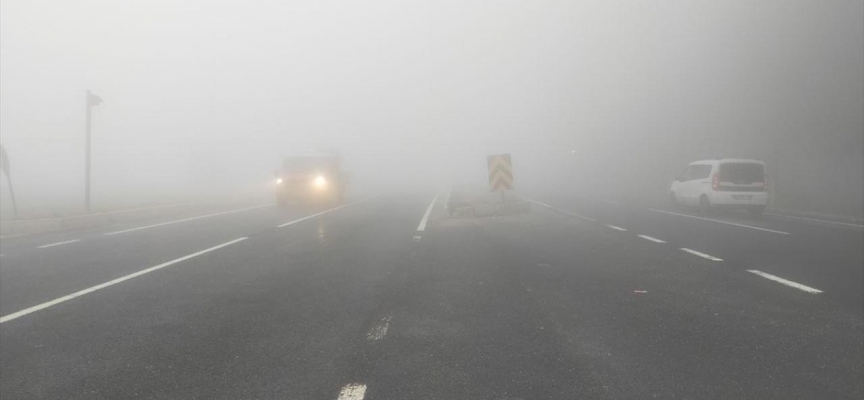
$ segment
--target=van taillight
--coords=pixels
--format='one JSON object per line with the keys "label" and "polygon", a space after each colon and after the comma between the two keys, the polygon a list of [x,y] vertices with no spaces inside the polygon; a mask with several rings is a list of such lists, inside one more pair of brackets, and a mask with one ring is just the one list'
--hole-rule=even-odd
{"label": "van taillight", "polygon": [[720,180],[719,182],[719,177],[718,173],[715,172],[712,176],[712,188],[714,191],[718,191],[720,184],[719,186]]}

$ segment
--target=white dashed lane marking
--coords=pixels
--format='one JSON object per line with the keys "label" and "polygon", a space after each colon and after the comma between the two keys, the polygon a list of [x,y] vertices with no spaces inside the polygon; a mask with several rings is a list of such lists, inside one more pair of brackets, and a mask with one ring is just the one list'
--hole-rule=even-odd
{"label": "white dashed lane marking", "polygon": [[787,232],[758,227],[719,220],[695,216],[691,215],[672,212],[656,209],[648,209],[652,211],[665,214],[691,218],[694,219],[713,222],[723,224],[740,227],[779,234],[787,235],[791,234]]}
{"label": "white dashed lane marking", "polygon": [[816,294],[822,293],[822,291],[808,286],[791,281],[757,270],[748,270],[748,272],[758,275],[765,278],[782,284],[791,287],[804,291],[809,293]]}
{"label": "white dashed lane marking", "polygon": [[272,206],[269,204],[261,205],[232,210],[223,212],[215,213],[193,217],[176,220],[160,223],[127,229],[105,233],[106,236],[121,234],[136,231],[163,226],[185,222],[206,218],[223,215]]}
{"label": "white dashed lane marking", "polygon": [[341,389],[339,396],[337,400],[363,400],[365,396],[366,388],[366,384],[353,383],[345,386]]}
{"label": "white dashed lane marking", "polygon": [[215,246],[157,265],[125,276],[79,291],[26,309],[1,317],[0,318],[0,323],[4,323],[43,309],[62,303],[87,294],[131,279],[175,264],[206,253],[222,248],[247,239],[245,236],[237,239]]}
{"label": "white dashed lane marking", "polygon": [[613,225],[609,224],[605,224],[605,226],[611,229],[619,231],[627,231],[627,229]]}
{"label": "white dashed lane marking", "polygon": [[640,234],[639,237],[656,243],[666,243],[666,242],[660,239],[655,238],[650,236]]}
{"label": "white dashed lane marking", "polygon": [[81,240],[79,239],[76,239],[72,240],[65,241],[39,246],[37,247],[42,249],[47,248],[68,244],[78,242]]}
{"label": "white dashed lane marking", "polygon": [[679,248],[682,250],[691,254],[710,260],[719,262],[724,260],[698,251],[687,248]]}
{"label": "white dashed lane marking", "polygon": [[323,215],[349,206],[354,205],[374,198],[378,196],[375,196],[366,198],[350,203],[342,205],[317,213],[310,215],[294,220],[278,225],[277,228],[281,228],[295,224],[303,221]]}

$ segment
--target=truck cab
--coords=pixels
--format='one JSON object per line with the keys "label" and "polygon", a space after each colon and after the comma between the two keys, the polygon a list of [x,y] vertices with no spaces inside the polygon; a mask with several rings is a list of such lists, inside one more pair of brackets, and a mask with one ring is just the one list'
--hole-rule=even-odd
{"label": "truck cab", "polygon": [[283,160],[280,168],[276,170],[276,199],[279,206],[284,207],[292,203],[321,204],[331,204],[341,202],[344,190],[344,174],[341,170],[340,159],[337,155],[326,153],[298,153],[286,156]]}

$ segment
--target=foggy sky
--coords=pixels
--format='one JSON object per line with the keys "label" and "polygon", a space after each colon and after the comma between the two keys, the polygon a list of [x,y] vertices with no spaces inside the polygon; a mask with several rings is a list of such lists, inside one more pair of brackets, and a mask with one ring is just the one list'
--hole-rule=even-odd
{"label": "foggy sky", "polygon": [[93,113],[93,190],[95,200],[191,193],[223,193],[266,188],[283,155],[296,150],[337,148],[358,181],[388,180],[398,186],[413,183],[435,185],[452,180],[483,182],[486,154],[513,152],[518,186],[532,188],[565,183],[591,191],[630,195],[636,188],[658,192],[692,160],[709,157],[757,157],[766,161],[791,195],[818,199],[830,190],[845,211],[864,202],[864,1],[645,1],[537,2],[520,1],[350,2],[293,1],[289,2],[149,1],[144,2],[4,0],[0,4],[0,140],[9,152],[19,202],[83,199],[84,91],[89,89],[105,100]]}

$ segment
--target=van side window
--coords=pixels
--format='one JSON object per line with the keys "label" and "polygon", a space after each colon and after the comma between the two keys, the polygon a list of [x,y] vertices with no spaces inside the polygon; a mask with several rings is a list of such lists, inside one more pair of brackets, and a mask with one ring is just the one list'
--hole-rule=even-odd
{"label": "van side window", "polygon": [[704,179],[709,177],[711,173],[712,167],[711,165],[695,165],[695,170],[691,179]]}
{"label": "van side window", "polygon": [[685,182],[690,180],[694,166],[689,166],[681,173],[680,177],[682,182]]}

